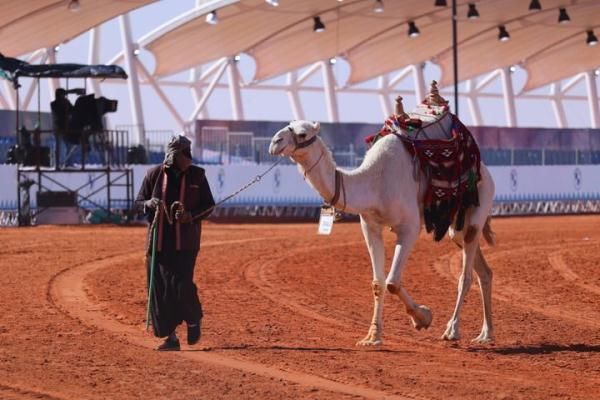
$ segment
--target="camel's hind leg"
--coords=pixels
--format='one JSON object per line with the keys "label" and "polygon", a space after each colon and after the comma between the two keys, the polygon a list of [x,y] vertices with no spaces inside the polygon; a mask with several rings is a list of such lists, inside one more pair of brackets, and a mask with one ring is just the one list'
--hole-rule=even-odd
{"label": "camel's hind leg", "polygon": [[482,329],[480,335],[473,340],[473,342],[485,343],[494,341],[492,317],[492,281],[493,273],[486,261],[479,247],[477,249],[474,267],[478,276],[484,314]]}
{"label": "camel's hind leg", "polygon": [[357,342],[357,345],[365,346],[380,345],[384,342],[382,341],[383,323],[383,312],[385,289],[384,291],[385,279],[384,270],[385,252],[382,234],[382,227],[380,224],[365,220],[361,215],[361,227],[368,249],[372,264],[373,274],[372,288],[374,300],[374,307],[372,321],[368,332],[365,338]]}
{"label": "camel's hind leg", "polygon": [[432,316],[428,307],[416,303],[402,285],[402,273],[405,267],[410,253],[418,237],[419,227],[418,223],[416,224],[393,228],[397,235],[397,242],[395,247],[392,265],[386,281],[387,289],[392,293],[397,294],[406,307],[406,311],[410,316],[414,327],[419,330],[430,326],[432,320]]}
{"label": "camel's hind leg", "polygon": [[469,290],[472,282],[472,275],[476,254],[479,247],[479,238],[480,234],[473,226],[469,226],[466,233],[450,231],[450,237],[462,247],[462,271],[459,279],[457,300],[453,314],[447,324],[447,328],[442,336],[443,340],[456,340],[460,339],[460,331],[459,324],[460,314],[465,297]]}

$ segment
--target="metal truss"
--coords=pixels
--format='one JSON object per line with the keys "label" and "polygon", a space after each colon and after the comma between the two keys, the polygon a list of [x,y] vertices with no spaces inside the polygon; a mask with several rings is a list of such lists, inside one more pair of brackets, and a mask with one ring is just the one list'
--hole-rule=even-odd
{"label": "metal truss", "polygon": [[492,209],[492,215],[497,216],[535,215],[580,214],[600,213],[600,200],[573,200],[569,201],[558,200],[554,201],[541,201],[519,202],[501,202],[495,203]]}

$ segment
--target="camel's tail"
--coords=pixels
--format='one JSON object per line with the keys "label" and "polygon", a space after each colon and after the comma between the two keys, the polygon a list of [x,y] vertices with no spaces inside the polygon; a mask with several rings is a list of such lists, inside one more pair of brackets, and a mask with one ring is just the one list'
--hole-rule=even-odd
{"label": "camel's tail", "polygon": [[485,240],[490,246],[495,246],[496,244],[496,237],[495,233],[492,229],[491,224],[491,216],[488,216],[485,223],[483,227],[482,233]]}

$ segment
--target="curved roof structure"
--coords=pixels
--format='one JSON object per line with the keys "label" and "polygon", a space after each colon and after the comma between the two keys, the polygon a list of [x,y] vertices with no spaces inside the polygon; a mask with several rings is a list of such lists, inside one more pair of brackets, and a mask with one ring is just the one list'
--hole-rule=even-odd
{"label": "curved roof structure", "polygon": [[79,0],[79,10],[74,12],[69,9],[70,0],[37,0],[33,1],[15,0],[3,0],[0,10],[0,51],[6,56],[15,57],[41,48],[53,46],[68,40],[100,24],[117,16],[153,2],[157,0]]}
{"label": "curved roof structure", "polygon": [[[375,0],[327,0],[279,1],[279,6],[273,7],[263,0],[207,1],[203,14],[177,24],[141,44],[153,53],[157,61],[155,75],[164,76],[223,57],[246,53],[255,59],[257,68],[255,80],[263,80],[330,57],[343,56],[349,61],[351,68],[349,84],[359,83],[406,66],[431,60],[439,64],[442,70],[441,85],[450,85],[452,74],[451,28],[451,7],[436,7],[433,0],[384,0],[384,12],[374,12]],[[458,0],[459,79],[464,80],[501,67],[519,64],[529,72],[526,89],[530,89],[596,68],[600,65],[600,46],[586,46],[586,31],[600,28],[600,2],[596,0],[542,0],[543,10],[530,11],[526,0]],[[206,24],[204,16],[216,8],[220,22],[216,25]],[[498,25],[505,25],[512,39],[505,42],[498,41]],[[572,19],[568,24],[558,24],[558,12],[564,6]],[[473,20],[467,18],[468,3],[475,3],[481,17]],[[313,19],[317,15],[327,27],[323,33],[313,32]],[[410,20],[421,30],[417,38],[409,38],[407,31]]]}

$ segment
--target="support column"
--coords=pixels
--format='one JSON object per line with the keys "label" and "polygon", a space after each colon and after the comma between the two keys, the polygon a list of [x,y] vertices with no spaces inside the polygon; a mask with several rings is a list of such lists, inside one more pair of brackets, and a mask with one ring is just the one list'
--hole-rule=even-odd
{"label": "support column", "polygon": [[145,133],[143,113],[138,75],[133,52],[134,48],[131,32],[129,18],[129,14],[123,14],[119,18],[124,55],[124,64],[129,75],[128,84],[128,88],[131,106],[132,122],[136,130],[132,139],[133,144],[145,144]]}
{"label": "support column", "polygon": [[288,88],[287,93],[289,102],[292,110],[293,118],[296,120],[304,120],[305,118],[304,113],[298,91],[297,78],[297,71],[293,71],[287,74],[287,80]]}
{"label": "support column", "polygon": [[[89,35],[89,43],[88,64],[95,65],[100,63],[100,43],[101,25],[100,25],[90,30]],[[98,79],[88,79],[88,83],[92,88],[97,97],[103,96],[102,95]]]}
{"label": "support column", "polygon": [[393,100],[390,99],[389,92],[389,78],[387,74],[383,74],[385,75],[380,76],[378,80],[379,91],[378,96],[382,112],[383,112],[383,118],[386,119],[393,113],[390,104]]}
{"label": "support column", "polygon": [[326,103],[328,115],[328,122],[339,122],[339,114],[337,100],[336,89],[335,91],[336,84],[335,77],[333,73],[332,65],[326,61],[322,61],[321,65],[323,76],[323,80]]}
{"label": "support column", "polygon": [[588,104],[590,115],[590,122],[592,128],[600,128],[600,117],[598,107],[598,92],[596,83],[596,79],[593,71],[589,71],[585,73],[586,86],[588,97]]}
{"label": "support column", "polygon": [[[201,98],[203,93],[202,89],[197,86],[198,81],[199,82],[202,71],[202,66],[197,66],[190,69],[190,88],[193,100],[194,100],[194,107],[198,104]],[[208,105],[205,105],[198,115],[198,118],[203,119],[210,119]]]}
{"label": "support column", "polygon": [[467,96],[466,98],[472,120],[472,124],[475,126],[480,126],[482,122],[480,109],[476,98],[475,97],[476,92],[474,90],[473,83],[474,82],[470,79],[466,81],[466,86]]}
{"label": "support column", "polygon": [[[58,78],[52,78],[48,80],[48,85],[50,93],[49,94],[49,98],[54,101],[55,93],[56,89],[60,87],[60,82]],[[47,56],[47,60],[48,64],[55,64],[57,61],[55,47],[50,47],[46,49]]]}
{"label": "support column", "polygon": [[228,74],[229,88],[230,98],[232,110],[232,118],[237,121],[244,120],[244,114],[240,86],[240,75],[237,63],[232,57],[228,61]]}
{"label": "support column", "polygon": [[420,102],[424,100],[427,94],[423,71],[424,64],[416,64],[412,65],[414,85],[415,88],[416,104],[420,104]]}
{"label": "support column", "polygon": [[558,128],[564,128],[566,125],[566,115],[559,96],[560,91],[559,91],[556,83],[553,83],[550,87],[551,102],[555,117],[556,123]]}
{"label": "support column", "polygon": [[500,71],[502,79],[504,102],[507,124],[508,127],[516,127],[516,110],[514,97],[514,93],[512,81],[511,74],[508,68],[502,68]]}

